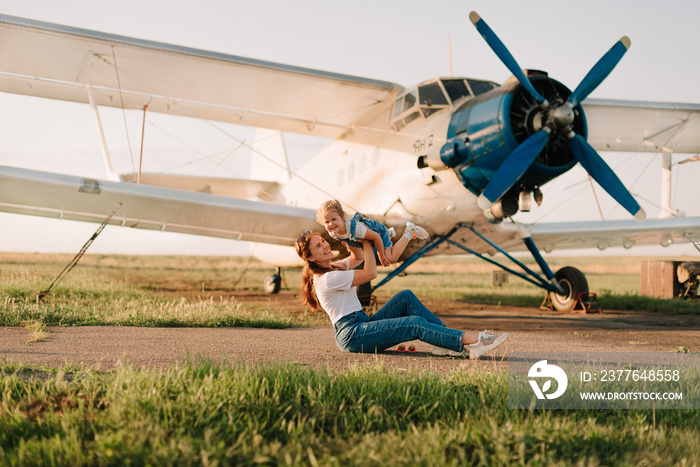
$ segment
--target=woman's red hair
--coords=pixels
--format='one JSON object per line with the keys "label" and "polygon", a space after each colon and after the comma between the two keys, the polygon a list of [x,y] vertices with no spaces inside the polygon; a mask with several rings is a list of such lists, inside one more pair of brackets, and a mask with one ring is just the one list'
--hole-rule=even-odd
{"label": "woman's red hair", "polygon": [[305,263],[302,272],[302,283],[300,288],[301,294],[301,300],[304,305],[308,306],[316,312],[319,308],[319,304],[314,287],[314,274],[323,274],[332,270],[332,269],[321,267],[315,262],[311,260],[310,240],[313,235],[321,237],[321,233],[307,231],[298,239],[295,246],[298,255]]}

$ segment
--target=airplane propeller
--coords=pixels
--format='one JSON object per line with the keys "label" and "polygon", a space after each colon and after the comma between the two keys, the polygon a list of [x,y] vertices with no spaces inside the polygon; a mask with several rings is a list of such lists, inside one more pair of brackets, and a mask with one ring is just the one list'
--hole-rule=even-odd
{"label": "airplane propeller", "polygon": [[[492,178],[477,200],[480,207],[484,210],[489,209],[493,201],[489,200],[497,200],[513,186],[521,176],[528,168],[547,144],[550,130],[546,128],[534,134],[529,137],[510,154],[505,162],[501,165]],[[497,183],[492,183],[495,179]]]}
{"label": "airplane propeller", "polygon": [[549,105],[546,99],[538,93],[527,78],[525,74],[519,66],[515,59],[493,31],[481,17],[474,10],[470,14],[470,19],[490,47],[509,70],[528,91],[539,104],[545,108]]}
{"label": "airplane propeller", "polygon": [[570,140],[570,148],[575,158],[597,183],[607,191],[618,203],[635,217],[638,221],[645,221],[646,214],[622,183],[616,175],[582,136],[575,134]]}
{"label": "airplane propeller", "polygon": [[544,97],[540,95],[505,46],[487,24],[476,12],[472,11],[469,18],[490,47],[532,97],[536,100],[543,112],[544,129],[532,134],[510,154],[495,173],[479,197],[478,204],[483,210],[487,209],[507,192],[527,170],[547,144],[551,131],[558,131],[569,139],[570,150],[574,157],[599,185],[622,206],[636,218],[641,221],[646,218],[646,214],[615,174],[584,138],[573,131],[574,109],[598,87],[619,62],[631,45],[630,39],[625,35],[596,63],[564,103],[552,106]]}
{"label": "airplane propeller", "polygon": [[578,105],[582,101],[587,98],[590,93],[598,87],[620,61],[631,45],[631,41],[627,36],[623,36],[593,67],[569,97],[568,102],[572,108]]}

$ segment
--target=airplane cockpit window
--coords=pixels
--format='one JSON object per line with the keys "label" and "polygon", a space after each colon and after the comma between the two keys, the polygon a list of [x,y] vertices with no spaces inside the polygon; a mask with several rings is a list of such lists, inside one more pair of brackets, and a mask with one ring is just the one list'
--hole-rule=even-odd
{"label": "airplane cockpit window", "polygon": [[403,111],[404,112],[408,110],[416,104],[416,100],[417,100],[415,95],[413,92],[409,92],[404,96],[404,100]]}
{"label": "airplane cockpit window", "polygon": [[420,105],[425,117],[427,117],[449,106],[449,103],[443,91],[438,82],[435,82],[423,85],[418,88]]}
{"label": "airplane cockpit window", "polygon": [[[393,124],[396,130],[403,128],[406,124],[420,116],[420,112],[416,105],[417,103],[417,91],[415,88],[408,91],[397,99],[394,105]],[[410,114],[406,115],[410,110],[415,107],[416,107]]]}
{"label": "airplane cockpit window", "polygon": [[396,99],[393,110],[392,125],[396,130],[400,130],[406,125],[420,117],[428,117],[435,113],[448,108],[457,100],[472,95],[464,78],[448,79],[435,79],[408,90]]}
{"label": "airplane cockpit window", "polygon": [[437,82],[433,83],[422,86],[419,87],[419,91],[420,105],[422,106],[445,105],[449,104],[442,90]]}
{"label": "airplane cockpit window", "polygon": [[475,95],[478,95],[487,92],[496,87],[495,83],[485,81],[473,80],[468,80],[470,86]]}
{"label": "airplane cockpit window", "polygon": [[394,111],[393,115],[395,119],[396,118],[416,105],[417,100],[415,92],[415,89],[414,89],[399,97],[396,101],[394,107]]}
{"label": "airplane cockpit window", "polygon": [[442,82],[452,102],[454,102],[459,99],[466,96],[470,96],[470,92],[465,83],[464,79],[442,79]]}

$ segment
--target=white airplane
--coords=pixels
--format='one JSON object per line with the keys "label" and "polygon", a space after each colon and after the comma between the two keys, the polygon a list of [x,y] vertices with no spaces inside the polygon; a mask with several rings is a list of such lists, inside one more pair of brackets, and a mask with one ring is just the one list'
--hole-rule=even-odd
{"label": "white airplane", "polygon": [[[700,153],[700,105],[586,99],[618,63],[631,43],[625,36],[614,45],[572,91],[540,71],[523,71],[485,21],[472,11],[469,19],[514,76],[501,86],[489,81],[452,77],[430,79],[408,89],[393,83],[216,53],[25,19],[0,14],[0,91],[90,104],[101,139],[107,177],[98,180],[0,165],[0,211],[100,223],[112,213],[109,223],[129,227],[220,237],[257,243],[252,254],[280,267],[300,264],[292,247],[302,230],[323,230],[315,220],[315,211],[326,199],[337,198],[347,207],[401,230],[408,220],[425,227],[432,236],[430,241],[412,241],[401,259],[404,263],[374,288],[382,285],[422,256],[472,253],[546,290],[556,310],[571,311],[581,293],[589,292],[584,274],[570,266],[553,273],[538,250],[700,242],[700,217],[650,219],[595,150],[661,153],[670,174],[671,153]],[[265,162],[254,172],[261,177],[239,179],[157,174],[115,175],[104,136],[98,107],[102,106],[158,112],[262,128],[253,149]],[[532,198],[541,203],[541,187],[578,164],[637,220],[542,223],[530,225],[516,221],[518,211],[529,211]],[[290,171],[281,131],[336,139],[298,171]],[[529,250],[542,272],[531,270],[507,252]],[[500,252],[521,268],[521,272],[483,255]],[[279,271],[265,283],[268,291],[279,291]]]}

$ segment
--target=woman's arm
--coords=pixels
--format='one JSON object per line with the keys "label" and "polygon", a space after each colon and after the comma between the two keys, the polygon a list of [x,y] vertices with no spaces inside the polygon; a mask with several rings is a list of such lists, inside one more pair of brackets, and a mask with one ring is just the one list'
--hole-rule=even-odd
{"label": "woman's arm", "polygon": [[334,269],[341,270],[351,270],[355,268],[361,264],[364,260],[364,254],[361,248],[349,245],[346,241],[341,243],[343,244],[350,254],[350,256],[336,262],[331,265]]}
{"label": "woman's arm", "polygon": [[369,282],[377,277],[377,269],[372,242],[365,240],[362,241],[363,248],[364,264],[363,269],[354,271],[354,276],[352,286],[355,286]]}
{"label": "woman's arm", "polygon": [[343,245],[346,247],[350,254],[349,260],[350,262],[350,269],[353,269],[361,264],[364,260],[364,253],[362,247],[358,247],[350,245],[346,242],[343,242]]}

